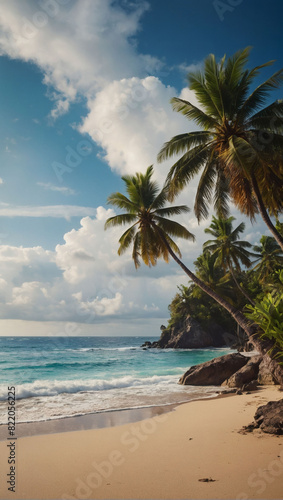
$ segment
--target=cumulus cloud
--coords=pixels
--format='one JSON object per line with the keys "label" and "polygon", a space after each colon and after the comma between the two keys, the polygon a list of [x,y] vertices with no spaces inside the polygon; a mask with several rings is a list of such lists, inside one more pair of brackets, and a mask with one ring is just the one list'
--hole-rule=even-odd
{"label": "cumulus cloud", "polygon": [[110,81],[141,74],[160,65],[158,61],[149,55],[137,55],[133,39],[139,28],[141,17],[148,8],[147,2],[127,2],[126,10],[109,0],[72,0],[68,2],[53,2],[53,10],[49,2],[30,0],[12,0],[8,2],[1,0],[0,24],[2,28],[0,39],[0,52],[12,58],[17,58],[35,63],[44,72],[44,83],[50,87],[50,97],[57,103],[50,115],[55,118],[68,110],[69,103],[74,101],[79,93],[86,95],[92,95]]}
{"label": "cumulus cloud", "polygon": [[148,318],[159,318],[163,323],[168,314],[167,306],[176,291],[176,285],[186,280],[181,270],[177,274],[174,261],[169,266],[162,262],[145,275],[143,267],[136,272],[131,257],[131,252],[119,257],[117,251],[121,228],[114,228],[105,232],[104,227],[105,220],[114,214],[113,210],[98,207],[94,218],[87,217],[83,218],[79,229],[70,231],[64,235],[64,243],[56,247],[54,252],[45,250],[41,247],[25,248],[0,245],[0,258],[3,263],[0,279],[0,311],[2,318],[53,321],[71,321],[89,324],[94,324],[101,321],[124,320]]}
{"label": "cumulus cloud", "polygon": [[[95,99],[89,103],[89,112],[87,116],[79,127],[79,132],[89,134],[95,142],[99,144],[105,152],[103,156],[112,169],[121,174],[132,174],[138,171],[144,171],[146,167],[155,162],[157,154],[164,142],[176,134],[184,132],[184,128],[189,131],[195,128],[186,121],[184,117],[172,111],[170,99],[178,93],[173,87],[165,86],[157,77],[149,76],[143,79],[136,77],[112,82],[97,94]],[[166,165],[156,166],[160,179],[164,179],[164,172],[168,171]],[[195,100],[194,93],[189,90],[185,96]]]}

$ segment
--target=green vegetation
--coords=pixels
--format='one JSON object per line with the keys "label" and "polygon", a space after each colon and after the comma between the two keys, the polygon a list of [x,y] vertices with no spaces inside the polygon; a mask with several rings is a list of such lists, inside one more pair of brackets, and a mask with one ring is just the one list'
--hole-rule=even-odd
{"label": "green vegetation", "polygon": [[274,346],[279,351],[280,355],[283,353],[283,269],[279,271],[275,271],[273,277],[279,279],[275,280],[276,286],[271,292],[264,296],[261,301],[256,303],[254,307],[247,305],[248,312],[246,313],[247,317],[257,324],[261,330],[261,337],[265,339],[266,338],[272,341]]}
{"label": "green vegetation", "polygon": [[[272,341],[274,345],[283,351],[283,253],[273,237],[262,236],[260,245],[255,245],[249,253],[251,260],[245,261],[252,270],[242,269],[239,261],[233,272],[234,276],[229,273],[225,273],[227,266],[223,266],[223,253],[219,251],[217,240],[219,234],[215,231],[216,244],[210,240],[204,244],[204,251],[195,262],[196,275],[201,277],[206,283],[234,305],[238,309],[243,311],[248,319],[259,328],[261,338],[266,338]],[[188,314],[197,319],[204,328],[215,323],[236,334],[236,324],[226,312],[202,292],[199,288],[192,284],[187,287],[182,284],[169,306],[170,316],[167,328],[177,325]],[[220,224],[225,225],[223,220],[213,217],[212,225],[204,232],[211,234]],[[242,222],[234,231],[232,225],[234,218],[230,218],[226,221],[229,228],[229,234],[237,234],[239,228],[244,229]]]}

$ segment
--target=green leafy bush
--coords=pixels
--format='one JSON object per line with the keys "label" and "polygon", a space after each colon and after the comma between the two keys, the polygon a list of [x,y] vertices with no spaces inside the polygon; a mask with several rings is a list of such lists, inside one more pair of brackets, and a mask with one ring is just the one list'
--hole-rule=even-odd
{"label": "green leafy bush", "polygon": [[247,311],[246,316],[259,326],[263,332],[261,336],[262,338],[266,338],[274,342],[274,348],[278,348],[283,355],[283,270],[281,270],[276,273],[278,280],[277,288],[271,292],[267,293],[260,302],[256,302],[255,306],[247,305],[246,307]]}

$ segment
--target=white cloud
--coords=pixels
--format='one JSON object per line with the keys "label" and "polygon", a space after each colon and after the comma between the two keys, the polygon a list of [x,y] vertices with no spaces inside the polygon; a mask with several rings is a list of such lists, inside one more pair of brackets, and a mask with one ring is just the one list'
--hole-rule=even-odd
{"label": "white cloud", "polygon": [[79,217],[89,215],[93,215],[96,213],[96,209],[91,207],[84,207],[72,205],[36,206],[16,206],[5,204],[6,205],[0,204],[3,208],[0,208],[0,217],[47,217],[64,218],[68,220],[72,217]]}
{"label": "white cloud", "polygon": [[[19,319],[30,321],[67,322],[58,332],[64,334],[65,326],[70,322],[88,325],[105,325],[98,330],[107,334],[125,334],[125,324],[138,325],[141,333],[141,323],[155,325],[155,330],[151,330],[151,334],[158,334],[157,324],[165,323],[168,316],[167,307],[176,293],[178,285],[188,283],[188,278],[177,264],[172,260],[168,265],[161,261],[152,270],[143,265],[138,271],[134,267],[130,251],[119,257],[117,253],[118,241],[121,234],[121,228],[117,227],[104,231],[104,224],[107,218],[114,214],[113,210],[98,206],[94,217],[84,217],[78,230],[74,229],[64,235],[64,243],[56,246],[55,251],[46,251],[41,247],[27,248],[4,245],[0,246],[0,259],[2,263],[0,278],[0,314],[2,318],[14,320]],[[183,240],[180,245],[183,255],[183,262],[193,270],[193,262],[201,251],[201,244],[208,237],[202,232],[197,245]],[[247,225],[248,239],[255,240],[257,233],[251,235],[251,226]],[[80,326],[78,332],[91,331]],[[149,332],[148,327],[143,334]]]}
{"label": "white cloud", "polygon": [[0,245],[0,259],[3,264],[0,279],[0,313],[3,319],[21,319],[37,321],[75,321],[80,323],[93,324],[103,321],[110,322],[114,319],[125,321],[133,318],[137,321],[143,318],[159,318],[163,323],[168,315],[167,306],[176,291],[176,286],[186,279],[173,263],[166,265],[162,263],[145,274],[144,267],[136,272],[131,257],[131,251],[119,258],[117,251],[121,228],[114,228],[105,232],[104,227],[105,220],[114,213],[112,209],[98,207],[94,218],[86,217],[81,220],[81,227],[64,235],[64,244],[58,245],[54,252],[46,251],[41,247],[27,248]]}
{"label": "white cloud", "polygon": [[1,177],[0,180],[0,185],[4,184],[4,181]]}
{"label": "white cloud", "polygon": [[37,185],[44,188],[44,189],[61,193],[65,195],[74,195],[77,193],[72,189],[67,187],[61,186],[56,186],[50,183],[37,182]]}
{"label": "white cloud", "polygon": [[70,2],[63,6],[56,2],[57,8],[51,12],[40,12],[40,5],[34,0],[12,0],[8,2],[1,0],[0,24],[3,28],[0,38],[0,51],[12,58],[19,58],[25,61],[31,61],[41,68],[44,73],[44,83],[55,90],[49,93],[56,103],[55,108],[50,114],[54,118],[68,110],[69,103],[74,101],[79,93],[86,95],[92,95],[110,81],[141,74],[161,65],[156,59],[148,55],[137,55],[133,38],[139,29],[140,18],[148,8],[147,2],[129,3],[126,10],[109,0],[77,0]]}
{"label": "white cloud", "polygon": [[[181,115],[173,112],[169,101],[178,92],[172,87],[167,87],[156,77],[150,76],[142,79],[137,77],[112,82],[97,94],[95,99],[89,103],[89,113],[79,128],[80,132],[89,134],[105,151],[104,157],[111,168],[121,174],[128,173],[132,174],[145,168],[156,161],[157,154],[164,142],[176,134],[195,129],[193,125],[189,124]],[[160,179],[165,179],[166,165],[154,167]],[[189,90],[186,95],[195,101],[195,95]]]}

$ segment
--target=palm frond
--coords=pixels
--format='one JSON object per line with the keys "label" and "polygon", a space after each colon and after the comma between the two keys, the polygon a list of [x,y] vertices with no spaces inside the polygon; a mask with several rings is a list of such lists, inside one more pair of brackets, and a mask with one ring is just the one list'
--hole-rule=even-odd
{"label": "palm frond", "polygon": [[205,163],[209,158],[211,154],[211,143],[204,146],[198,146],[192,149],[177,161],[171,168],[168,174],[166,181],[166,185],[168,188],[168,197],[171,202],[174,198],[187,184],[199,171]]}
{"label": "palm frond", "polygon": [[230,198],[230,189],[229,182],[224,173],[222,168],[217,168],[217,175],[213,200],[214,204],[214,208],[218,216],[218,217],[227,218],[230,212],[229,202]]}
{"label": "palm frond", "polygon": [[253,113],[264,103],[271,90],[281,87],[280,86],[283,82],[283,69],[281,69],[275,73],[268,79],[257,87],[252,93],[246,100],[243,105],[238,114],[238,118],[241,122],[246,119]]}
{"label": "palm frond", "polygon": [[[246,223],[242,222],[231,232],[230,236],[233,241],[238,239],[240,234],[244,232],[245,228],[245,224]],[[249,242],[248,245],[250,245]],[[234,217],[233,219],[235,220]]]}
{"label": "palm frond", "polygon": [[209,206],[211,202],[215,179],[217,174],[216,173],[215,165],[213,155],[210,159],[206,164],[199,181],[196,196],[195,198],[194,211],[199,223],[202,218],[207,218],[209,213]]}
{"label": "palm frond", "polygon": [[153,213],[163,217],[166,216],[170,217],[174,215],[179,215],[181,214],[190,212],[190,208],[185,205],[180,205],[182,206],[170,206],[165,208],[157,209],[153,212]]}
{"label": "palm frond", "polygon": [[160,256],[160,249],[156,237],[155,233],[152,227],[147,227],[145,231],[141,230],[140,233],[140,251],[141,257],[145,264],[150,267],[156,265],[158,257]]}
{"label": "palm frond", "polygon": [[271,131],[278,132],[282,130],[283,124],[283,99],[280,99],[267,106],[251,116],[245,124],[247,128],[264,129]]}
{"label": "palm frond", "polygon": [[230,172],[232,177],[233,173],[233,170],[238,167],[249,177],[252,169],[258,159],[258,153],[251,143],[241,137],[231,136],[229,142],[229,147],[223,155],[223,158],[229,167]]}
{"label": "palm frond", "polygon": [[227,85],[235,90],[241,81],[244,69],[248,61],[249,55],[252,47],[246,47],[245,49],[237,51],[233,56],[229,57],[226,64],[225,71],[225,78]]}
{"label": "palm frond", "polygon": [[141,237],[141,236],[140,232],[137,232],[134,238],[133,242],[133,246],[132,257],[134,261],[135,267],[137,270],[140,266],[140,259],[139,261],[140,255]]}
{"label": "palm frond", "polygon": [[160,227],[163,231],[163,232],[171,236],[185,239],[194,241],[195,239],[194,235],[186,228],[182,225],[175,221],[161,217],[155,215],[155,220],[159,228]]}
{"label": "palm frond", "polygon": [[[218,120],[220,117],[219,112],[213,100],[210,92],[207,86],[205,75],[198,71],[190,72],[187,77],[189,82],[189,88],[194,91],[198,100],[206,112],[206,116],[210,116],[218,122]],[[197,124],[204,126],[200,123]],[[206,59],[205,65],[207,61]]]}
{"label": "palm frond", "polygon": [[149,208],[150,211],[154,211],[155,210],[160,209],[164,206],[167,201],[168,194],[167,190],[168,189],[164,187],[154,199],[151,204]]}
{"label": "palm frond", "polygon": [[174,111],[180,112],[189,119],[191,119],[198,125],[203,127],[205,131],[214,130],[219,124],[217,120],[212,116],[205,113],[191,103],[185,100],[176,97],[171,99],[171,103]]}
{"label": "palm frond", "polygon": [[159,163],[175,155],[188,151],[193,147],[206,144],[207,142],[211,140],[212,136],[211,132],[202,131],[194,132],[183,134],[178,135],[174,137],[169,141],[164,144],[162,148],[158,154],[157,159]]}
{"label": "palm frond", "polygon": [[136,221],[137,219],[137,215],[135,214],[128,213],[126,214],[121,214],[108,218],[105,223],[105,229],[107,229],[109,227],[116,227],[114,226],[129,224]]}
{"label": "palm frond", "polygon": [[133,241],[134,237],[136,233],[136,223],[125,231],[119,240],[120,246],[118,250],[118,255],[122,255],[128,248]]}
{"label": "palm frond", "polygon": [[118,192],[114,193],[112,193],[107,199],[107,204],[111,204],[118,207],[120,209],[124,209],[128,210],[133,213],[137,211],[139,207],[138,206],[138,205],[124,195]]}
{"label": "palm frond", "polygon": [[223,101],[222,90],[220,87],[221,74],[219,72],[215,57],[213,54],[210,54],[208,58],[206,59],[205,64],[204,71],[206,87],[209,93],[211,101],[212,101],[214,106],[217,111],[217,116],[222,119],[225,111]]}

